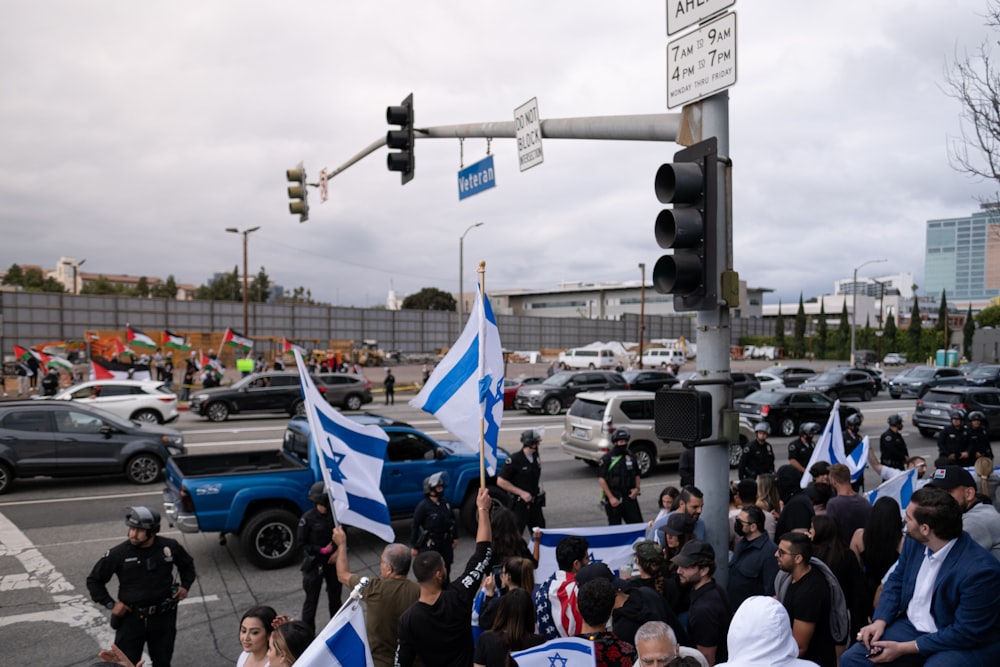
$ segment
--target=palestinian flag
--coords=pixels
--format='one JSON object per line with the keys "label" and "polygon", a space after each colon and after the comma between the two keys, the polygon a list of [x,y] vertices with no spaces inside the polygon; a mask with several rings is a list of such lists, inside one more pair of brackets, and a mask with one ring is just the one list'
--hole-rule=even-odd
{"label": "palestinian flag", "polygon": [[90,380],[124,380],[128,379],[139,380],[150,380],[151,377],[148,364],[134,364],[112,361],[99,356],[94,356],[91,361],[91,367]]}
{"label": "palestinian flag", "polygon": [[13,347],[13,351],[17,361],[27,361],[32,358],[34,358],[41,361],[39,354],[33,350],[27,349],[15,344]]}
{"label": "palestinian flag", "polygon": [[72,372],[72,363],[68,360],[62,357],[55,355],[49,355],[42,353],[40,353],[42,363],[45,368],[61,370],[68,372]]}
{"label": "palestinian flag", "polygon": [[186,339],[182,336],[177,335],[165,329],[165,338],[166,338],[164,347],[171,348],[183,351],[189,351],[191,346],[186,343]]}
{"label": "palestinian flag", "polygon": [[119,358],[123,355],[135,356],[133,352],[124,346],[118,338],[112,339],[112,344],[113,350],[115,355],[119,356]]}
{"label": "palestinian flag", "polygon": [[137,328],[133,328],[128,323],[126,327],[127,341],[128,345],[147,349],[154,350],[159,346],[146,334]]}
{"label": "palestinian flag", "polygon": [[212,367],[217,375],[222,375],[222,368],[220,363],[217,359],[214,360],[202,351],[198,360],[196,361],[198,370],[204,370]]}
{"label": "palestinian flag", "polygon": [[253,341],[249,338],[242,335],[230,328],[227,328],[222,343],[224,345],[228,345],[236,347],[242,352],[249,351],[253,346]]}
{"label": "palestinian flag", "polygon": [[297,350],[301,355],[306,356],[306,351],[302,347],[294,344],[286,338],[282,338],[282,348],[283,354],[293,354],[293,351]]}

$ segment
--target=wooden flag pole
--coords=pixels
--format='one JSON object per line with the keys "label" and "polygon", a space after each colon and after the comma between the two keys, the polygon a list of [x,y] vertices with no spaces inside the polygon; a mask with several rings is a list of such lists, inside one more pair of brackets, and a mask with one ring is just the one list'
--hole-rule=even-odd
{"label": "wooden flag pole", "polygon": [[[486,488],[485,451],[485,416],[482,411],[481,402],[480,404],[480,439],[479,443],[480,465],[480,488]],[[480,372],[485,366],[486,345],[484,328],[485,320],[482,313],[479,313],[480,320],[479,325],[480,329],[478,338],[479,342],[479,366]],[[485,261],[481,260],[478,265],[477,272],[479,276],[479,297],[481,301],[484,298],[485,292]],[[483,378],[477,378],[481,382]]]}

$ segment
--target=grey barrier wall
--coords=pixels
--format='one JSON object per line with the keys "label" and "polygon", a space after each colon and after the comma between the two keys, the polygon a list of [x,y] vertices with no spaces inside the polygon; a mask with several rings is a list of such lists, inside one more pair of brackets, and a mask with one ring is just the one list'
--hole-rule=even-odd
{"label": "grey barrier wall", "polygon": [[[126,323],[149,333],[168,329],[176,333],[221,333],[229,327],[258,339],[269,337],[308,341],[376,339],[382,349],[412,354],[432,353],[453,344],[460,332],[455,312],[369,309],[322,305],[293,305],[249,304],[249,332],[243,331],[243,306],[241,302],[203,301],[179,301],[167,299],[1,291],[0,296],[0,350],[9,355],[15,343],[26,347],[49,341],[82,339],[86,330],[125,330]],[[626,315],[620,320],[530,317],[498,315],[503,346],[509,350],[565,349],[598,341],[637,341],[639,336],[639,315]],[[695,317],[678,315],[645,317],[645,340],[683,337],[696,342]],[[773,335],[774,322],[770,320],[733,320],[732,344],[737,344],[742,335]]]}

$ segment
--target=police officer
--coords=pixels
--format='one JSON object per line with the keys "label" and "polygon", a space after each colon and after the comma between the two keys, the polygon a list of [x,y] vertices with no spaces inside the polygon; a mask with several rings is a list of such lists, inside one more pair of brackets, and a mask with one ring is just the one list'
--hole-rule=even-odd
{"label": "police officer", "polygon": [[297,539],[303,550],[302,577],[302,586],[305,593],[301,620],[315,631],[315,617],[324,580],[327,590],[329,612],[331,619],[339,609],[341,602],[342,585],[339,580],[336,569],[336,546],[332,540],[334,521],[330,509],[329,496],[323,482],[316,482],[311,487],[307,498],[315,506],[303,514],[298,524]]}
{"label": "police officer", "polygon": [[508,458],[498,475],[497,485],[502,489],[514,497],[513,510],[517,518],[518,528],[522,532],[526,526],[545,528],[545,521],[542,510],[544,503],[544,495],[540,483],[540,467],[539,448],[542,434],[535,430],[527,430],[521,433],[522,449]]}
{"label": "police officer", "polygon": [[637,461],[629,450],[630,433],[625,427],[617,427],[612,434],[613,449],[601,458],[599,468],[599,484],[602,490],[602,502],[607,513],[609,525],[639,523],[643,521],[637,498],[640,493],[641,478]]}
{"label": "police officer", "polygon": [[423,480],[423,490],[425,498],[419,502],[414,512],[411,530],[411,542],[412,554],[415,558],[420,553],[433,550],[441,555],[449,572],[454,558],[454,549],[457,545],[456,522],[452,508],[444,497],[444,492],[449,482],[448,472],[441,471],[433,474]]}
{"label": "police officer", "polygon": [[59,381],[60,380],[58,371],[54,368],[50,368],[41,381],[42,387],[42,396],[53,396],[58,393]]}
{"label": "police officer", "polygon": [[846,429],[844,430],[843,437],[845,454],[850,454],[861,442],[863,438],[859,431],[863,421],[863,417],[858,411],[846,417]]}
{"label": "police officer", "polygon": [[[125,523],[128,527],[128,540],[112,548],[97,562],[86,581],[88,590],[93,600],[111,610],[111,626],[116,629],[115,643],[134,664],[140,661],[145,643],[154,667],[170,667],[176,634],[176,612],[179,601],[185,599],[196,577],[193,559],[176,540],[159,536],[160,518],[158,512],[147,507],[126,507]],[[115,574],[119,579],[118,601],[109,594],[106,585]],[[173,573],[175,566],[181,579],[175,584]]]}
{"label": "police officer", "polygon": [[770,425],[762,420],[755,425],[755,440],[744,445],[738,468],[741,479],[756,479],[759,474],[775,473],[773,449],[767,439],[770,432]]}
{"label": "police officer", "polygon": [[894,414],[889,416],[887,420],[888,428],[880,437],[880,461],[881,465],[899,470],[903,470],[906,466],[906,462],[909,457],[908,448],[900,432],[903,425],[903,417],[899,414]]}
{"label": "police officer", "polygon": [[993,458],[988,429],[985,426],[985,414],[979,410],[970,412],[968,416],[969,422],[965,432],[966,450],[969,454],[970,461],[973,462],[981,457]]}
{"label": "police officer", "polygon": [[799,432],[799,437],[792,441],[788,446],[788,453],[789,463],[801,473],[804,473],[811,457],[815,447],[814,436],[819,433],[821,429],[817,423],[813,422],[807,422],[800,425]]}
{"label": "police officer", "polygon": [[939,457],[955,463],[968,461],[969,457],[965,442],[965,430],[964,425],[966,414],[963,409],[953,409],[949,415],[951,423],[939,432],[937,441]]}

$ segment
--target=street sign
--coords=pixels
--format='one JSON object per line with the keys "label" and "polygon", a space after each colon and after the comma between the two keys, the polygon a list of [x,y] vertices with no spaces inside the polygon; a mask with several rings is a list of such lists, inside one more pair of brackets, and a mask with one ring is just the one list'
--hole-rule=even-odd
{"label": "street sign", "polygon": [[667,47],[667,108],[673,108],[702,99],[734,85],[736,81],[736,13],[729,13],[669,43]]}
{"label": "street sign", "polygon": [[735,0],[699,0],[695,2],[688,0],[666,0],[666,16],[667,36],[672,35],[686,28],[696,24],[717,13],[735,4]]}
{"label": "street sign", "polygon": [[542,137],[538,107],[537,98],[533,98],[514,110],[515,129],[518,149],[518,157],[519,167],[522,172],[543,162]]}
{"label": "street sign", "polygon": [[479,193],[496,185],[493,155],[489,155],[482,160],[463,169],[458,172],[459,201]]}

